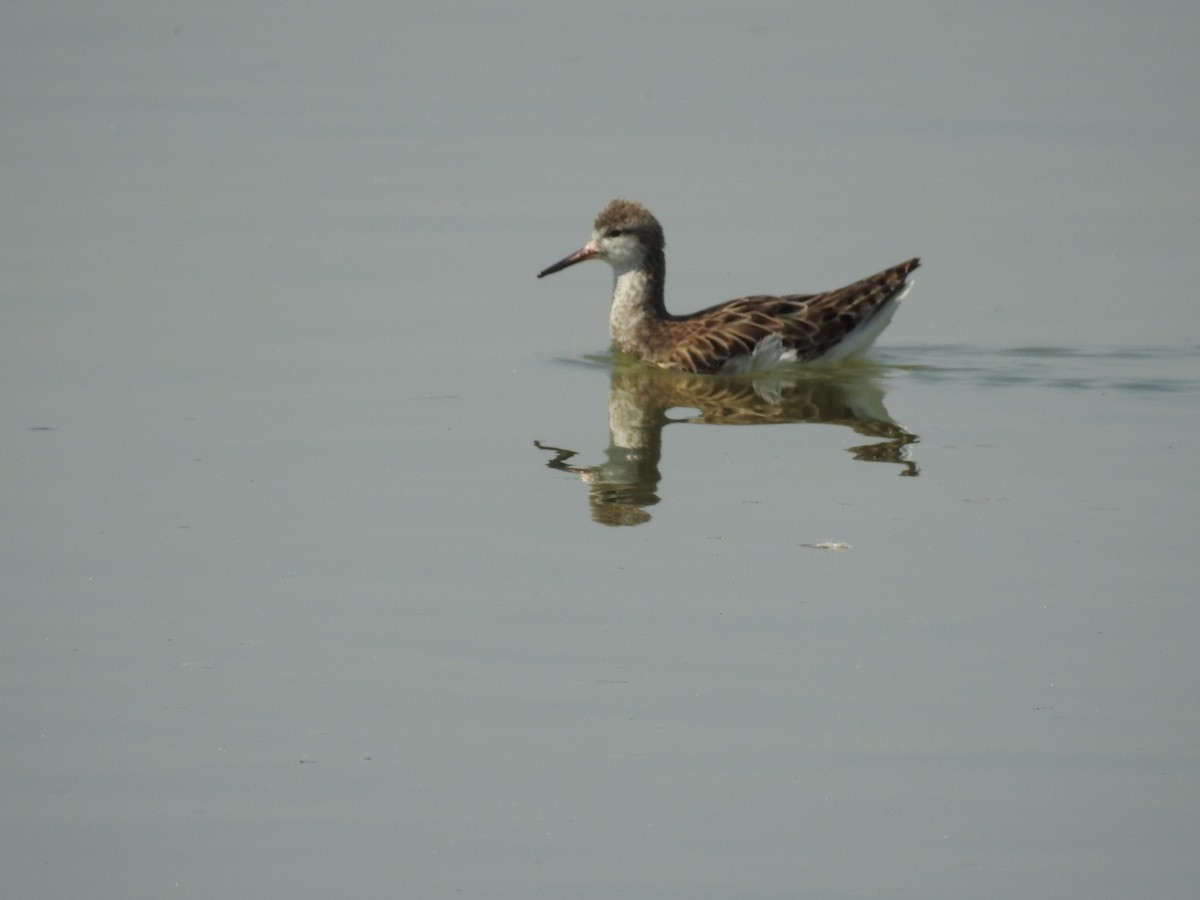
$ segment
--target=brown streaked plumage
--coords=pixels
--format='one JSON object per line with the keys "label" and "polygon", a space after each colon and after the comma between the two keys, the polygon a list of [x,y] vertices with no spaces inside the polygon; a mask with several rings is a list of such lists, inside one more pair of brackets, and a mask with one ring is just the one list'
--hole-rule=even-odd
{"label": "brown streaked plumage", "polygon": [[631,200],[615,199],[596,217],[591,240],[579,250],[539,273],[540,278],[589,259],[602,259],[611,265],[615,274],[609,330],[616,350],[657,366],[698,373],[739,372],[790,364],[848,359],[864,351],[886,326],[908,287],[907,276],[920,265],[917,257],[834,291],[809,295],[749,296],[731,300],[688,315],[671,315],[664,306],[665,242],[661,225],[645,207]]}

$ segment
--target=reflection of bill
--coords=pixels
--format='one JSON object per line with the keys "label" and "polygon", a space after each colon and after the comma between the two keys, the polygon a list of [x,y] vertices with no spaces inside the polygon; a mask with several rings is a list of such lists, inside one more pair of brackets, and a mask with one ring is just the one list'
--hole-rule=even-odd
{"label": "reflection of bill", "polygon": [[659,502],[657,491],[661,477],[659,469],[664,425],[672,423],[740,425],[798,423],[837,424],[879,441],[848,448],[858,460],[898,464],[904,477],[918,475],[918,466],[908,458],[908,448],[919,437],[893,421],[883,406],[883,392],[868,371],[780,372],[758,377],[724,377],[704,376],[618,363],[612,372],[609,406],[610,443],[603,464],[585,467],[568,463],[577,452],[535,442],[537,447],[556,453],[547,466],[577,475],[588,487],[593,520],[606,525],[638,525],[650,519],[647,508]]}

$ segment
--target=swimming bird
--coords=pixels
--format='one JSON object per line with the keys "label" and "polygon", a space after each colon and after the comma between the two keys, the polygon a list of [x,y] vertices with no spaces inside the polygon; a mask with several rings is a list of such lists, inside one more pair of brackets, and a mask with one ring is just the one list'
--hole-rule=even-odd
{"label": "swimming bird", "polygon": [[614,349],[652,365],[696,373],[734,373],[761,370],[803,363],[840,361],[863,353],[886,327],[910,285],[907,276],[921,264],[917,257],[839,289],[817,294],[739,297],[690,314],[673,316],[664,307],[665,241],[661,223],[639,202],[614,198],[596,217],[591,238],[582,248],[540,272],[538,279],[589,259],[608,261],[615,274],[609,328]]}

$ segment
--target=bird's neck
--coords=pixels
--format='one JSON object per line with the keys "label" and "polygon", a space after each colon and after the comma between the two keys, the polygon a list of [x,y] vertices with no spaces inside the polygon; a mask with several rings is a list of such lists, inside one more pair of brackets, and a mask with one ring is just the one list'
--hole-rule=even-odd
{"label": "bird's neck", "polygon": [[662,249],[649,251],[636,267],[614,270],[614,282],[610,321],[610,335],[617,350],[635,355],[637,346],[645,344],[657,326],[669,318],[664,302],[665,258]]}

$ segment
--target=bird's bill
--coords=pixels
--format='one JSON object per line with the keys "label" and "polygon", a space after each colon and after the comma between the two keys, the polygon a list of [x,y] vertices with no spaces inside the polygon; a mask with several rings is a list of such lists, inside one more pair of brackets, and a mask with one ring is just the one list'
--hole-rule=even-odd
{"label": "bird's bill", "polygon": [[581,262],[595,258],[600,250],[594,242],[590,242],[579,250],[571,254],[540,272],[537,277],[541,278],[547,275],[555,273],[575,264]]}

